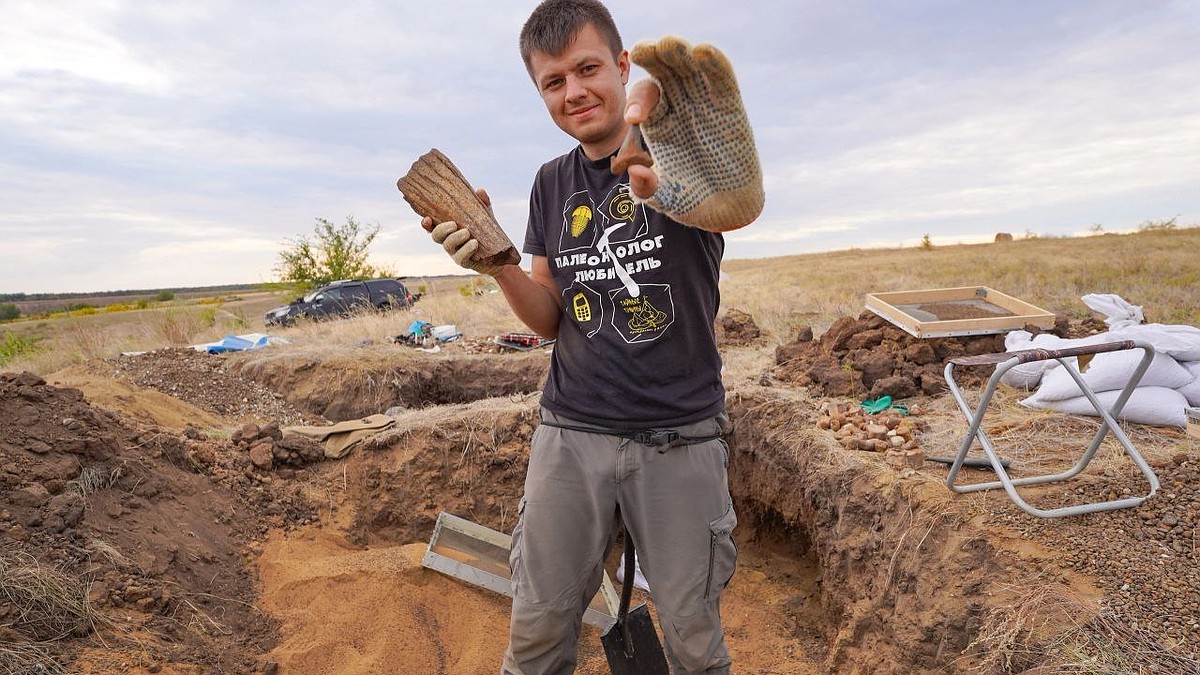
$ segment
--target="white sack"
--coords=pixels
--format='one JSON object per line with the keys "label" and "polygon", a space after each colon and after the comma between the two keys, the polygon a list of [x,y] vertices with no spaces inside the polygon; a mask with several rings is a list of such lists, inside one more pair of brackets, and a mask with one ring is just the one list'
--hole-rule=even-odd
{"label": "white sack", "polygon": [[1180,393],[1183,394],[1191,406],[1200,406],[1200,360],[1181,364],[1193,376],[1193,380],[1189,383],[1175,389]]}
{"label": "white sack", "polygon": [[[1045,372],[1059,365],[1056,360],[1048,360],[1019,364],[1006,371],[1001,378],[1001,382],[1008,386],[1028,391],[1037,387]],[[1021,330],[1014,330],[1005,335],[1005,349],[1007,353],[1035,348],[1034,337],[1029,331]]]}
{"label": "white sack", "polygon": [[1132,339],[1143,340],[1153,345],[1158,353],[1170,355],[1180,362],[1200,361],[1200,328],[1187,325],[1155,324],[1132,325],[1121,328],[1115,328],[1104,334],[1109,336],[1109,341]]}
{"label": "white sack", "polygon": [[[1126,386],[1144,355],[1142,348],[1112,352],[1099,353],[1094,356],[1088,368],[1082,374],[1084,380],[1094,392],[1120,390]],[[1186,385],[1194,379],[1193,375],[1170,356],[1156,354],[1137,387],[1162,387],[1173,389]],[[1066,369],[1059,368],[1045,374],[1040,386],[1032,398],[1038,401],[1055,401],[1083,396],[1082,391]]]}
{"label": "white sack", "polygon": [[[1063,338],[1050,333],[1044,333],[1034,336],[1026,330],[1010,331],[1005,340],[1005,347],[1007,352],[1035,349],[1064,349],[1070,347],[1111,342],[1115,340],[1108,332],[1082,338],[1072,339]],[[1055,370],[1060,364],[1054,358],[1017,365],[1005,372],[1000,382],[1013,387],[1030,390],[1038,386],[1045,374]],[[1076,359],[1072,357],[1067,361],[1075,365]]]}
{"label": "white sack", "polygon": [[[1186,417],[1184,410],[1186,399],[1179,392],[1163,387],[1140,387],[1134,390],[1117,419],[1129,422],[1154,425],[1186,427]],[[1064,413],[1094,416],[1099,416],[1085,396],[1057,401],[1034,401],[1031,396],[1020,403],[1030,408],[1053,410]],[[1110,408],[1119,395],[1119,391],[1110,391],[1097,394],[1097,398],[1106,409]]]}
{"label": "white sack", "polygon": [[1104,321],[1112,329],[1142,323],[1144,319],[1142,307],[1130,304],[1119,296],[1114,294],[1088,294],[1081,297],[1081,301],[1094,311],[1106,315]]}
{"label": "white sack", "polygon": [[1144,318],[1142,307],[1130,304],[1119,296],[1114,294],[1087,294],[1080,299],[1092,310],[1105,315],[1104,321],[1109,327],[1110,340],[1139,339],[1152,343],[1158,353],[1164,353],[1174,357],[1179,361],[1200,361],[1200,328],[1186,325],[1143,324]]}

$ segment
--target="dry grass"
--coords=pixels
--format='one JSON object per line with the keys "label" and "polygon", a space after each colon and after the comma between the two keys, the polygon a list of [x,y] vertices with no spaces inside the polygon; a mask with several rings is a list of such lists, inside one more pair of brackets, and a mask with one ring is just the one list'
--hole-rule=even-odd
{"label": "dry grass", "polygon": [[[932,248],[852,250],[755,260],[727,260],[722,267],[728,276],[721,283],[724,306],[748,311],[773,344],[788,342],[801,324],[822,333],[837,317],[861,314],[866,293],[944,287],[985,285],[1058,313],[1078,318],[1091,312],[1078,298],[1086,293],[1114,293],[1144,308],[1148,321],[1200,325],[1200,304],[1193,290],[1200,278],[1193,251],[1200,250],[1200,227],[1074,238],[1037,238],[997,244],[938,246]],[[0,368],[47,374],[83,360],[114,357],[117,353],[212,341],[231,333],[262,331],[262,312],[289,299],[286,294],[259,293],[228,304],[181,303],[164,308],[12,323],[2,330],[39,339],[37,351],[16,356]],[[335,347],[360,348],[365,341],[382,342],[405,331],[414,319],[456,326],[469,337],[523,330],[492,282],[468,275],[422,279],[417,287],[425,295],[412,309],[382,315],[371,313],[346,321],[323,322],[270,331],[290,339],[299,352]]]}
{"label": "dry grass", "polygon": [[68,673],[48,652],[44,645],[35,643],[14,643],[2,642],[0,646],[0,675],[27,675],[33,673],[48,675],[58,675]]}
{"label": "dry grass", "polygon": [[1166,651],[1154,638],[1126,625],[1061,584],[1032,581],[1026,586],[1007,589],[1013,600],[1000,609],[987,614],[981,627],[962,660],[976,659],[970,670],[981,673],[1026,673],[1032,675],[1139,675],[1143,673],[1193,673],[1196,663]]}
{"label": "dry grass", "polygon": [[7,324],[0,328],[0,342],[8,332],[35,343],[36,348],[22,353],[0,364],[0,369],[16,371],[25,370],[44,375],[84,361],[117,357],[121,352],[148,350],[214,341],[226,335],[262,330],[261,317],[265,310],[281,303],[280,296],[258,292],[230,302],[215,302],[203,299],[176,302],[166,306],[148,309],[117,312],[102,312],[23,321]]}
{"label": "dry grass", "polygon": [[86,585],[77,578],[38,564],[37,560],[27,554],[18,553],[0,553],[0,605],[8,607],[3,626],[23,643],[51,642],[69,637],[86,635],[94,631],[96,624],[105,621],[90,605]]}
{"label": "dry grass", "polygon": [[394,337],[407,332],[410,325],[418,319],[435,325],[453,325],[467,337],[491,336],[499,333],[523,330],[519,321],[514,317],[494,284],[484,283],[479,287],[485,291],[482,295],[465,295],[460,291],[474,286],[472,276],[430,278],[421,284],[425,289],[422,299],[410,308],[382,313],[371,310],[360,311],[348,319],[316,322],[302,321],[293,326],[271,329],[271,333],[291,342],[286,351],[298,356],[319,355],[324,359],[344,357],[353,362],[360,350],[374,345],[389,344]]}
{"label": "dry grass", "polygon": [[853,250],[756,260],[729,260],[722,266],[729,276],[721,283],[726,304],[749,312],[777,341],[787,342],[798,325],[809,324],[820,334],[837,316],[856,316],[863,311],[865,293],[982,285],[1013,295],[1052,312],[1080,318],[1091,312],[1078,298],[1089,293],[1115,293],[1136,305],[1143,305],[1148,322],[1200,325],[1200,303],[1194,290],[1200,279],[1194,251],[1200,250],[1200,226],[1170,230],[1059,239],[1043,238],[991,244],[940,246],[932,248]]}

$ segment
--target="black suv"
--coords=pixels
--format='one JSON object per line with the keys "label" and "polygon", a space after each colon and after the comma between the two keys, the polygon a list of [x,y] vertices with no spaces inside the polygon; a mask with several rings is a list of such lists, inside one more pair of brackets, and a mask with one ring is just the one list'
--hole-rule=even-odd
{"label": "black suv", "polygon": [[417,299],[398,279],[385,278],[366,280],[340,280],[321,287],[301,298],[294,300],[288,305],[275,308],[266,313],[265,322],[267,326],[277,325],[288,326],[303,317],[316,320],[328,318],[347,317],[354,311],[373,307],[381,310],[410,307]]}

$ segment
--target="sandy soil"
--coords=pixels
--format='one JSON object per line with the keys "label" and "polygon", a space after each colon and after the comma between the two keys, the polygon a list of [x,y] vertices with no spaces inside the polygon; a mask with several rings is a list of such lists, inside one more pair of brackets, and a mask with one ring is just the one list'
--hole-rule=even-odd
{"label": "sandy soil", "polygon": [[[0,374],[0,525],[1,583],[20,569],[54,568],[77,580],[97,615],[79,625],[51,630],[12,600],[0,599],[0,638],[39,650],[43,672],[113,673],[494,673],[505,642],[508,601],[496,594],[421,566],[436,515],[445,511],[505,533],[513,526],[546,355],[442,353],[405,375],[386,359],[356,367],[400,379],[387,393],[365,387],[328,390],[335,364],[265,355],[208,356],[168,350],[69,370],[43,380],[28,374]],[[1019,672],[1044,665],[1059,645],[1138,645],[1140,662],[1126,672],[1197,672],[1194,633],[1200,590],[1194,536],[1199,501],[1194,458],[1199,444],[1171,431],[1144,430],[1136,436],[1164,480],[1164,493],[1150,508],[1049,522],[1030,518],[999,494],[951,498],[940,464],[897,472],[874,453],[848,452],[816,424],[818,403],[805,386],[774,380],[773,349],[757,343],[755,333],[733,324],[722,329],[742,346],[728,346],[730,411],[734,418],[730,483],[741,516],[739,568],[722,607],[737,672],[761,674]],[[337,462],[254,457],[246,424],[322,423],[395,407],[398,423]],[[1035,491],[1049,505],[1139,488],[1136,475],[1108,459],[1080,483]],[[925,399],[924,445],[953,446],[962,422],[943,397]],[[607,673],[596,628],[587,626],[580,649],[580,674]],[[451,384],[470,379],[470,392]]]}

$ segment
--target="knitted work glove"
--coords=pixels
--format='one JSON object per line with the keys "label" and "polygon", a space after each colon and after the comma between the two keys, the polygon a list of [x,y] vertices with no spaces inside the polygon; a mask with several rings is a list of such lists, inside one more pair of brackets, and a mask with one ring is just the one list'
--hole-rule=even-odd
{"label": "knitted work glove", "polygon": [[504,265],[494,265],[472,259],[472,256],[479,247],[479,241],[472,236],[470,231],[453,221],[448,221],[436,225],[431,232],[432,240],[441,245],[458,266],[486,275],[493,276],[501,270]]}
{"label": "knitted work glove", "polygon": [[718,49],[705,43],[693,47],[680,37],[666,36],[656,42],[641,42],[632,47],[631,60],[646,70],[660,87],[661,99],[640,127],[660,181],[656,193],[644,203],[683,224],[714,232],[728,231],[749,225],[761,212],[765,200],[761,168],[753,136],[730,62]]}

